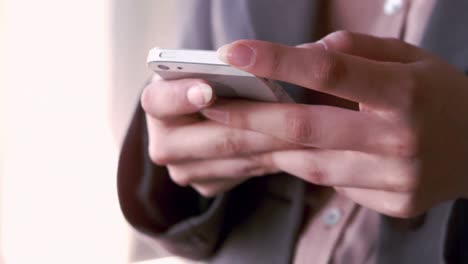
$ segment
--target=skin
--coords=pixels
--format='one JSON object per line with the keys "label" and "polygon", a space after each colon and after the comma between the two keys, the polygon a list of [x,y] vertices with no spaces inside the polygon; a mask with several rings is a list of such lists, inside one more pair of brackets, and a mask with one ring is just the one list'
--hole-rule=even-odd
{"label": "skin", "polygon": [[458,198],[468,198],[468,106],[468,79],[464,74],[434,55],[396,39],[386,39],[346,32],[334,32],[318,42],[292,47],[259,41],[243,40],[224,46],[218,51],[220,58],[233,66],[262,77],[289,82],[317,91],[359,103],[359,111],[331,106],[269,103],[240,100],[218,100],[214,98],[194,105],[188,100],[187,91],[196,84],[207,82],[196,79],[169,81],[155,80],[144,91],[141,101],[147,115],[150,157],[157,164],[167,166],[173,181],[182,186],[191,186],[203,195],[212,196],[228,190],[250,178],[283,171],[315,184],[332,187],[357,203],[389,216],[404,218],[417,216],[440,202]]}

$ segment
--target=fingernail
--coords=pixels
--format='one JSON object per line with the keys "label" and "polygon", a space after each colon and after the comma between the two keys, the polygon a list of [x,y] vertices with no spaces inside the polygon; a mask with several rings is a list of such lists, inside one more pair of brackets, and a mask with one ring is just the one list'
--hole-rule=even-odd
{"label": "fingernail", "polygon": [[202,83],[192,86],[187,92],[187,98],[189,102],[198,107],[202,107],[205,106],[212,100],[213,96],[213,90],[208,84]]}
{"label": "fingernail", "polygon": [[318,41],[313,43],[309,43],[301,44],[296,46],[297,48],[301,48],[312,49],[317,47],[321,49],[328,50],[328,46],[327,45],[324,41],[320,40]]}
{"label": "fingernail", "polygon": [[312,45],[314,44],[309,43],[305,43],[303,44],[296,45],[297,48],[308,48]]}
{"label": "fingernail", "polygon": [[321,40],[320,40],[315,43],[319,45],[325,50],[328,50],[328,46],[325,41]]}
{"label": "fingernail", "polygon": [[217,51],[219,59],[223,61],[228,64],[238,67],[243,68],[247,67],[253,64],[255,60],[255,55],[256,55],[254,50],[248,46],[241,44],[229,44],[221,47]]}
{"label": "fingernail", "polygon": [[229,122],[229,112],[222,111],[208,108],[209,109],[203,109],[201,112],[205,117],[211,120],[224,124],[228,124]]}

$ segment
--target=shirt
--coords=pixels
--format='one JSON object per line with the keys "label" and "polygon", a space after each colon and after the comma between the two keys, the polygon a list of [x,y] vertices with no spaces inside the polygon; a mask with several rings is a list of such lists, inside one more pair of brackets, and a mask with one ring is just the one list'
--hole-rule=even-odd
{"label": "shirt", "polygon": [[[378,213],[358,205],[345,197],[334,192],[330,189],[310,185],[307,192],[304,224],[299,238],[297,242],[295,256],[293,262],[297,264],[310,263],[316,264],[335,263],[358,264],[368,264],[376,262],[376,244],[378,233],[379,217]],[[322,33],[327,33],[339,30],[345,30],[382,37],[390,37],[402,39],[409,43],[416,45],[420,43],[435,4],[437,0],[330,0],[323,1],[321,13],[320,25]]]}

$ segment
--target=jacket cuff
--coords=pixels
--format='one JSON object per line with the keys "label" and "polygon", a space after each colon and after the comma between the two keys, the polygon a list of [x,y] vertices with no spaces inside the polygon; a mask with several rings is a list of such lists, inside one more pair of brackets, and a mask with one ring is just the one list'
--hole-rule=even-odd
{"label": "jacket cuff", "polygon": [[138,231],[153,237],[174,254],[194,259],[206,258],[212,254],[218,242],[224,214],[226,195],[221,195],[214,199],[206,199],[190,188],[181,187],[172,182],[165,167],[155,165],[150,159],[148,153],[148,140],[145,116],[142,108],[138,107],[130,126],[120,155],[117,179],[119,202],[123,213],[128,222]]}

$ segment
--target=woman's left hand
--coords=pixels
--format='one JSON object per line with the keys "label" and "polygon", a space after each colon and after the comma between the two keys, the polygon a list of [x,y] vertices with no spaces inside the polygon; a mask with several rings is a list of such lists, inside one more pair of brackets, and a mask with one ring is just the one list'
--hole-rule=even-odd
{"label": "woman's left hand", "polygon": [[271,166],[290,173],[315,184],[331,186],[358,203],[387,215],[405,218],[419,215],[439,202],[468,196],[468,79],[464,74],[437,57],[419,48],[395,39],[386,39],[345,32],[336,32],[315,43],[294,47],[283,46],[265,42],[244,40],[227,45],[219,50],[221,58],[232,65],[261,77],[284,81],[360,103],[360,112],[336,107],[309,105],[262,103],[234,100],[221,101],[202,111],[205,117],[232,127],[260,132],[277,138],[308,147],[308,149],[272,152],[269,160]]}

